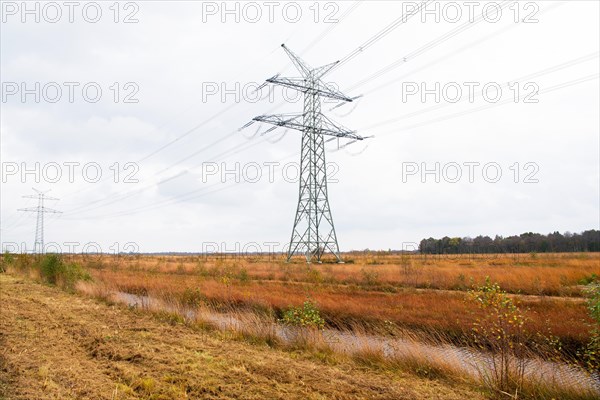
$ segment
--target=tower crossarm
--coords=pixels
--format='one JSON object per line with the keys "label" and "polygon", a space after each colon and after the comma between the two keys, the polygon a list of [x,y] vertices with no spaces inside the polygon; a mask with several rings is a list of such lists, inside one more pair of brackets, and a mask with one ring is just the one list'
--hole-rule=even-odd
{"label": "tower crossarm", "polygon": [[342,101],[351,102],[353,101],[353,99],[345,95],[330,85],[326,84],[319,79],[315,84],[311,84],[303,78],[291,78],[275,76],[266,80],[267,82],[283,86],[289,88],[297,90],[303,93],[315,94],[321,97],[326,97]]}
{"label": "tower crossarm", "polygon": [[341,92],[331,85],[326,84],[322,80],[318,80],[318,92],[320,96],[328,97],[342,101],[349,102],[353,102],[355,98],[347,96]]}
{"label": "tower crossarm", "polygon": [[22,198],[25,198],[38,199],[42,196],[44,200],[60,200],[57,198],[48,196],[42,193],[41,193],[37,195],[30,195],[22,196]]}
{"label": "tower crossarm", "polygon": [[346,138],[356,140],[363,140],[364,138],[356,133],[356,131],[353,131],[346,128],[338,125],[332,121],[328,117],[321,113],[322,123],[320,130],[323,134],[337,137],[342,138]]}
{"label": "tower crossarm", "polygon": [[281,77],[277,75],[271,78],[267,79],[266,78],[266,82],[275,84],[294,89],[304,93],[310,89],[306,83],[306,80],[303,78],[293,78]]}
{"label": "tower crossarm", "polygon": [[[300,119],[304,114],[300,114],[294,115],[291,119],[289,114],[276,114],[274,115],[264,115],[258,116],[253,119],[254,121],[267,123],[300,131],[304,131],[308,128]],[[346,138],[356,140],[364,140],[362,136],[357,135],[355,131],[349,130],[336,124],[324,115],[320,114],[322,121],[322,125],[318,130],[321,134],[341,138]]]}
{"label": "tower crossarm", "polygon": [[44,207],[32,207],[28,208],[21,208],[17,210],[20,211],[31,212],[35,212],[54,213],[62,213],[62,211],[59,211],[51,209]]}
{"label": "tower crossarm", "polygon": [[253,121],[262,122],[268,123],[274,125],[302,131],[304,128],[302,121],[303,114],[274,114],[272,115],[263,115],[253,118]]}

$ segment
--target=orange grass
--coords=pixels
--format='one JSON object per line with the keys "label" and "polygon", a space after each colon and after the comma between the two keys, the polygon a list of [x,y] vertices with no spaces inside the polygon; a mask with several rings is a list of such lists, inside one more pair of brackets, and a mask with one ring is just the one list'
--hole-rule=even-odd
{"label": "orange grass", "polygon": [[417,255],[389,254],[385,252],[344,253],[345,264],[312,264],[310,270],[302,263],[285,264],[280,256],[252,256],[242,257],[229,255],[215,256],[168,256],[100,257],[88,256],[87,261],[112,266],[117,269],[163,273],[196,274],[203,271],[221,273],[245,271],[249,279],[339,284],[368,285],[377,289],[387,290],[391,287],[409,287],[448,290],[465,290],[474,284],[481,284],[488,275],[492,281],[499,283],[503,289],[511,293],[560,296],[581,296],[581,284],[589,281],[593,275],[600,276],[600,253],[561,253],[527,254]]}
{"label": "orange grass", "polygon": [[[269,260],[264,257],[233,258],[177,256],[104,257],[88,264],[96,281],[132,293],[148,293],[157,297],[181,296],[186,290],[196,290],[207,300],[249,307],[280,310],[291,305],[299,305],[309,296],[316,300],[329,323],[346,327],[358,324],[371,325],[391,321],[403,327],[430,332],[442,332],[456,338],[464,337],[480,314],[476,307],[465,300],[464,290],[471,286],[470,280],[479,284],[488,276],[510,292],[580,296],[578,283],[594,274],[600,275],[600,254],[556,254],[503,256],[493,255],[476,259],[478,256],[431,257],[391,255],[346,255],[345,259],[354,260],[353,264],[332,264],[314,265],[309,268],[304,264],[286,264]],[[589,339],[589,321],[583,299],[535,296],[516,296],[529,318],[528,328],[531,332],[550,333],[559,337],[570,351]],[[442,290],[419,290],[414,288],[428,287]]]}

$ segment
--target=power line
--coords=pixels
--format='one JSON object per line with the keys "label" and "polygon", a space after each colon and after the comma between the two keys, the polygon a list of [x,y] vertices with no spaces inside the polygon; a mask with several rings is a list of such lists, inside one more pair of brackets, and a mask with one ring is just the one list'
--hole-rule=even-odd
{"label": "power line", "polygon": [[[507,104],[514,103],[514,99],[510,98],[508,99],[478,107],[474,109],[459,112],[443,116],[423,122],[411,125],[383,133],[384,134],[378,134],[378,137],[386,136],[393,133],[397,133],[399,130],[404,131],[451,119],[503,105]],[[539,94],[551,93],[552,92],[597,79],[600,77],[600,74],[594,74],[586,76],[577,79],[565,82],[540,90]]]}
{"label": "power line", "polygon": [[332,24],[329,28],[324,31],[299,53],[303,54],[311,48],[318,43],[325,37],[334,29],[338,26],[339,22],[344,19],[358,8],[365,0],[359,0],[354,3],[346,12],[342,14],[336,24]]}
{"label": "power line", "polygon": [[[536,72],[531,73],[526,75],[509,81],[501,87],[505,87],[509,86],[511,82],[521,82],[527,80],[532,79],[585,62],[590,61],[596,58],[600,55],[600,52],[596,52],[580,57],[576,58],[563,63],[552,66]],[[469,100],[469,98],[464,98],[459,101],[452,103],[439,104],[423,109],[419,110],[397,117],[387,120],[378,122],[362,128],[359,130],[363,131],[390,124],[397,121],[409,118],[450,106]]]}
{"label": "power line", "polygon": [[[197,129],[207,123],[226,112],[238,103],[232,105],[206,120],[200,124],[159,148],[138,161],[140,162],[149,158],[192,133]],[[366,42],[368,47],[388,34],[394,29],[400,25],[403,21],[399,21],[405,16],[403,16],[385,28],[380,32]],[[221,142],[225,139],[223,138],[217,140],[210,145],[196,152],[181,159],[175,163],[160,171],[157,174],[164,172],[176,165],[188,160],[213,145]],[[70,211],[69,213],[87,208],[91,205],[107,201],[116,195],[112,194],[103,199],[99,199]],[[330,33],[332,29],[328,29],[310,44],[306,47],[305,51],[313,46]],[[154,186],[154,183],[141,189],[134,190],[125,195],[122,199],[127,198],[142,191]],[[349,10],[340,17],[340,20],[344,19],[360,5],[360,2],[356,2]],[[282,106],[286,102],[282,102],[273,108],[275,109]],[[235,132],[232,132],[225,137],[232,137]],[[106,204],[113,204],[114,201]],[[415,14],[411,14],[407,19]],[[431,1],[427,0],[424,4]]]}
{"label": "power line", "polygon": [[[188,136],[204,125],[229,111],[240,103],[234,103],[210,117],[181,135],[170,141],[138,160],[137,163],[142,162],[148,159],[184,138]],[[180,160],[155,174],[156,175],[166,171],[174,166],[179,164],[189,159],[215,145],[225,140],[225,138],[220,138],[211,144],[203,148]],[[337,25],[337,24],[330,27],[323,32],[304,49],[305,52],[318,43],[330,33]],[[339,19],[338,23],[340,22],[353,12],[360,4],[363,0],[356,1]],[[87,208],[91,205],[105,201],[113,197],[116,194],[111,194],[105,198],[96,200],[90,203],[88,203],[75,209],[76,210]],[[275,109],[282,106],[286,102],[281,102],[280,104],[274,107]],[[72,193],[73,194],[81,192],[87,189],[81,189]],[[232,132],[226,136],[227,138],[233,136],[235,132]],[[154,186],[154,184],[152,184],[143,189],[147,189]],[[140,192],[137,189],[135,193]],[[107,177],[102,180],[108,179]]]}
{"label": "power line", "polygon": [[[518,24],[512,24],[488,35],[478,39],[456,50],[454,50],[422,66],[373,88],[364,93],[359,97],[364,97],[382,89],[388,88],[395,83],[401,81],[405,78],[432,66],[451,57],[458,55],[462,52],[486,41],[494,37],[518,26]],[[422,47],[413,51],[410,57],[412,59],[415,53],[424,54],[423,48],[428,47],[428,50],[442,43],[438,38]],[[394,66],[385,72],[387,72],[405,64],[404,60],[408,61],[407,56],[403,56],[393,63],[384,69]],[[538,16],[542,14],[563,5],[563,2],[559,3],[558,2],[538,12]],[[361,86],[385,74],[384,73],[362,80],[360,83]],[[343,102],[330,109],[330,111],[343,105]],[[501,5],[502,9],[511,3]],[[428,45],[433,42],[437,42],[435,46]],[[354,89],[360,85],[356,84],[353,87]]]}
{"label": "power line", "polygon": [[[127,193],[119,199],[91,209],[88,207],[92,204],[106,201],[118,194],[114,194],[105,199],[101,199],[74,210],[73,211],[88,208],[87,211],[102,207],[130,197],[141,192],[142,191],[155,186],[155,184],[151,184],[145,188],[135,190]],[[399,26],[402,21],[403,17],[401,17],[364,43],[369,43],[369,46],[389,33],[393,29]],[[156,174],[159,174],[166,171],[174,166],[191,158],[210,147],[212,147],[209,145],[180,160]],[[421,49],[425,48],[429,49],[433,47],[432,43],[436,43],[436,45],[442,42],[441,38],[436,40],[416,50],[412,54],[420,54],[424,53]],[[233,147],[236,153],[255,146],[260,143],[251,144],[247,146],[243,143]],[[343,58],[348,60],[356,56],[356,51]],[[179,175],[157,182],[160,184],[165,181],[177,178]],[[226,138],[221,138],[212,143],[215,144],[219,143]],[[449,33],[442,36],[442,38],[447,37],[451,34]],[[233,132],[225,137],[231,137],[235,133]],[[244,148],[237,150],[236,147],[239,147],[244,145]],[[226,154],[230,151],[226,151],[220,154]]]}
{"label": "power line", "polygon": [[[512,81],[517,81],[525,79],[529,79],[562,69],[597,57],[597,53],[593,53],[588,55],[539,71],[535,73],[529,74],[521,78]],[[431,107],[425,110],[420,110],[410,114],[397,118],[391,120],[383,121],[365,128],[363,129],[369,129],[378,126],[384,125],[406,118],[422,113],[428,112],[449,105],[444,104]],[[249,144],[243,143],[231,149],[225,151],[214,158],[216,158],[222,155],[226,155],[230,156],[265,142],[264,141],[254,142]],[[106,204],[105,205],[113,204],[118,201],[124,200],[134,194],[141,192],[141,190],[138,190],[122,198]],[[197,189],[189,192],[181,196],[187,196],[201,191],[204,189]],[[158,183],[159,184],[165,183],[167,181],[178,177],[179,175],[166,179]],[[87,212],[101,207],[97,207],[85,211]],[[198,165],[191,168],[193,170],[201,165]]]}
{"label": "power line", "polygon": [[[149,158],[168,147],[194,132],[194,131],[203,126],[227,112],[232,108],[240,103],[234,103],[210,117],[183,134],[179,136],[137,161],[141,162]],[[337,25],[333,25],[327,29],[318,37],[305,48],[304,51],[307,51],[319,42],[331,32]],[[360,4],[364,0],[361,0],[356,2],[341,16],[338,22],[342,20],[355,10]]]}
{"label": "power line", "polygon": [[[92,218],[109,218],[134,215],[139,213],[158,209],[170,205],[197,199],[213,193],[232,188],[239,184],[235,183],[210,191],[206,191],[224,183],[218,182],[207,187],[196,189],[182,195],[177,198],[165,200],[128,211],[123,211],[111,214],[104,215]],[[441,121],[455,118],[484,110],[512,102],[511,98],[510,100],[496,103],[480,107],[479,108],[452,114],[428,121],[389,131],[378,135],[378,137],[386,136],[393,133],[397,133],[400,130],[405,131]],[[598,74],[596,74],[555,85],[539,92],[542,93],[549,93],[592,80],[598,79]],[[281,159],[280,161],[297,156],[297,152]]]}
{"label": "power line", "polygon": [[404,14],[390,23],[383,29],[374,35],[346,56],[342,58],[336,67],[340,67],[350,61],[358,55],[386,36],[394,30],[400,26],[405,23],[429,4],[433,0],[426,0],[421,3],[415,10],[411,12],[407,15]]}
{"label": "power line", "polygon": [[[429,42],[417,49],[409,53],[381,69],[370,76],[356,83],[346,90],[351,91],[387,73],[409,61],[417,56],[422,54],[431,49],[461,33],[473,27],[480,22],[484,20],[484,16],[483,14],[472,21],[467,21],[443,35]],[[507,0],[499,5],[499,11],[507,7],[514,2],[509,0]]]}
{"label": "power line", "polygon": [[[233,183],[211,191],[207,191],[207,190],[226,183],[226,182],[217,182],[205,187],[198,188],[180,195],[175,198],[163,200],[130,210],[126,210],[115,213],[102,215],[103,216],[93,217],[91,218],[112,218],[122,216],[127,216],[134,215],[139,213],[158,209],[167,206],[197,199],[216,192],[238,186],[238,182],[233,182]],[[296,152],[280,159],[274,163],[277,163],[290,158],[295,157],[300,153]],[[264,170],[265,166],[261,166],[261,174]],[[273,167],[273,171],[277,170],[278,165]],[[79,219],[77,218],[65,218],[68,219]]]}

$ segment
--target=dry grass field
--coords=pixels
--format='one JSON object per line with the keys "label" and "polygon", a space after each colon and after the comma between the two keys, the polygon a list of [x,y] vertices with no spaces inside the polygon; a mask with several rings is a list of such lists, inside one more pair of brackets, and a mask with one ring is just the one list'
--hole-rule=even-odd
{"label": "dry grass field", "polygon": [[9,400],[74,399],[112,400],[123,399],[347,399],[356,398],[385,399],[484,399],[480,394],[464,385],[439,382],[397,371],[393,373],[369,369],[350,360],[318,358],[316,354],[300,351],[288,352],[261,345],[249,345],[224,333],[200,330],[192,326],[167,323],[153,315],[62,292],[57,289],[0,273],[2,316],[0,320],[0,398]]}
{"label": "dry grass field", "polygon": [[572,351],[589,339],[589,321],[581,290],[584,285],[600,275],[600,253],[565,254],[463,255],[430,256],[377,253],[353,253],[345,255],[346,264],[324,264],[286,263],[272,256],[182,256],[88,257],[79,261],[88,266],[96,283],[128,293],[149,295],[154,297],[182,299],[194,292],[204,300],[250,308],[282,310],[286,307],[299,305],[309,297],[317,302],[327,321],[333,326],[375,329],[388,320],[404,328],[444,334],[457,340],[469,333],[472,323],[482,314],[475,305],[465,300],[465,291],[484,282],[486,277],[514,296],[526,313],[530,331],[559,336],[565,349]]}
{"label": "dry grass field", "polygon": [[509,292],[532,295],[567,296],[580,296],[580,283],[589,281],[593,276],[600,274],[600,253],[569,253],[519,254],[425,255],[405,255],[382,252],[344,253],[345,264],[312,264],[310,269],[303,263],[285,263],[280,256],[263,256],[255,255],[165,256],[99,257],[91,255],[82,260],[90,265],[137,272],[180,274],[222,274],[243,272],[250,280],[288,281],[313,283],[370,285],[385,290],[386,286],[452,290],[466,290],[473,283],[480,283],[488,276]]}
{"label": "dry grass field", "polygon": [[[592,320],[587,309],[584,286],[600,277],[600,253],[430,256],[378,252],[344,253],[345,264],[324,263],[307,265],[299,260],[288,264],[278,257],[263,255],[209,255],[63,256],[64,262],[77,266],[78,279],[60,277],[52,282],[76,294],[65,294],[48,287],[33,288],[30,278],[43,280],[43,269],[30,268],[32,256],[16,256],[6,268],[10,275],[25,277],[17,283],[14,278],[3,277],[4,303],[12,321],[4,322],[2,339],[11,336],[12,343],[19,343],[19,329],[35,331],[44,315],[35,316],[34,307],[43,303],[44,313],[52,316],[44,333],[56,328],[73,343],[91,335],[87,325],[95,326],[94,340],[79,349],[102,375],[102,396],[93,395],[74,387],[72,373],[54,365],[50,353],[20,368],[25,359],[19,353],[20,344],[12,344],[1,354],[7,378],[1,382],[5,394],[23,383],[18,379],[32,380],[57,393],[49,398],[240,398],[244,379],[251,385],[248,398],[458,398],[469,381],[469,397],[514,398],[485,387],[440,356],[433,360],[420,353],[391,362],[368,338],[409,338],[417,343],[475,348],[473,328],[490,314],[473,301],[472,290],[488,281],[498,283],[523,316],[523,344],[530,359],[582,365],[580,355],[592,338]],[[289,309],[302,307],[308,301],[315,305],[326,329],[364,338],[358,353],[338,353],[335,346],[314,339],[282,343],[278,327]],[[596,395],[576,386],[556,389],[531,381],[527,394],[517,398],[593,399]],[[271,373],[278,381],[280,364],[305,363],[294,367],[304,371],[301,385],[288,375],[279,382],[269,381]],[[199,345],[194,340],[210,341],[210,359],[197,360],[189,351]],[[306,384],[323,364],[331,385]],[[214,315],[232,317],[244,326],[220,325]],[[207,362],[216,375],[196,371],[200,362]],[[255,364],[264,351],[269,352],[259,368]],[[236,353],[232,361],[226,358],[229,351]],[[21,391],[15,398],[30,398]],[[56,316],[73,313],[72,318]],[[77,300],[69,305],[69,295]],[[235,378],[225,377],[229,370]]]}

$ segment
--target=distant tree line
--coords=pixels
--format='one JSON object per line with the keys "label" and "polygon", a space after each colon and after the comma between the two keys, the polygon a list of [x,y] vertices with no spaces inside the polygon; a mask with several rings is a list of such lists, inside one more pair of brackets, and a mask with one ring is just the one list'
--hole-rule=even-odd
{"label": "distant tree line", "polygon": [[504,237],[497,235],[493,239],[488,236],[466,237],[462,238],[456,237],[444,237],[440,239],[429,238],[421,241],[418,250],[423,254],[505,253],[554,252],[600,252],[600,230],[588,230],[581,233],[573,233],[567,232],[563,234],[556,232],[546,235],[530,232],[512,236]]}

